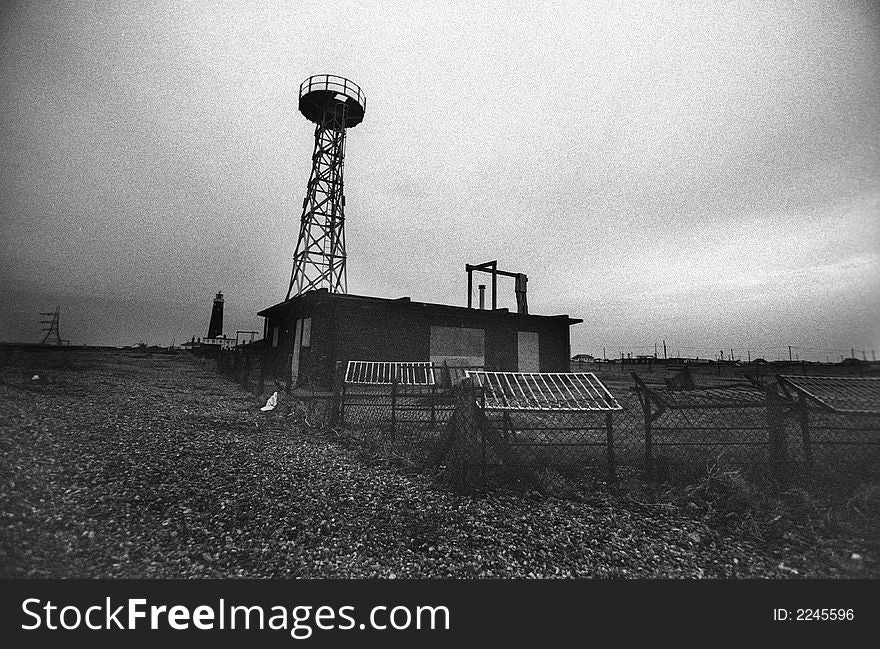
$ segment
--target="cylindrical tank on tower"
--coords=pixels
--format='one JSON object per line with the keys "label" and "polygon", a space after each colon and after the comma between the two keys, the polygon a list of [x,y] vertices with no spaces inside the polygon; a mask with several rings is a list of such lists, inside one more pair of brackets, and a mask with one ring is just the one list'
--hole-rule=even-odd
{"label": "cylindrical tank on tower", "polygon": [[364,118],[366,107],[366,97],[358,85],[347,79],[334,75],[314,75],[305,80],[300,86],[299,103],[299,110],[309,120],[319,125],[332,128],[351,128],[359,124]]}

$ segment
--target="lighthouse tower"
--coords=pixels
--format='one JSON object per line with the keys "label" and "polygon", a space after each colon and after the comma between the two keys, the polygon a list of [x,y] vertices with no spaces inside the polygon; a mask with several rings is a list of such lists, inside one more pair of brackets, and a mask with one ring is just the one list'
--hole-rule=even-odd
{"label": "lighthouse tower", "polygon": [[224,300],[222,292],[218,292],[214,298],[212,312],[207,335],[207,338],[212,339],[221,337],[223,329],[223,312]]}

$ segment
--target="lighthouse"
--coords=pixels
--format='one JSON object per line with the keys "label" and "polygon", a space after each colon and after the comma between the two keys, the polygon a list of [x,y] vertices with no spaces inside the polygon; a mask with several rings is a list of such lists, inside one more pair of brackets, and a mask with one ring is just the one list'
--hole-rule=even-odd
{"label": "lighthouse", "polygon": [[224,300],[222,292],[218,292],[213,301],[213,305],[209,327],[206,337],[210,339],[218,338],[222,337],[223,325],[223,310]]}

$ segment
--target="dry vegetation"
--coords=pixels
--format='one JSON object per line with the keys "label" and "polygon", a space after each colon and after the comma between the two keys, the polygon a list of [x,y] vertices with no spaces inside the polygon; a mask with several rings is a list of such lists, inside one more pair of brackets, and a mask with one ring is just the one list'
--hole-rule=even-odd
{"label": "dry vegetation", "polygon": [[454,577],[877,577],[880,485],[863,483],[843,497],[819,497],[801,489],[773,492],[755,490],[738,472],[714,465],[698,483],[650,490],[635,480],[613,489],[599,482],[560,494],[498,490],[484,494],[456,494],[438,478],[367,457],[361,448],[339,443],[336,434],[307,430],[300,412],[283,398],[274,412],[259,412],[265,398],[248,393],[186,356],[118,351],[37,351],[0,347],[0,577]]}

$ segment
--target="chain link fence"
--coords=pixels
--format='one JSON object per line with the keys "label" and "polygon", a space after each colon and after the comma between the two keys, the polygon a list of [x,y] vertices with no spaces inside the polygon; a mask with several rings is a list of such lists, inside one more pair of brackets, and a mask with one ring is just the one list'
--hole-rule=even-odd
{"label": "chain link fence", "polygon": [[214,351],[218,372],[237,383],[246,390],[261,394],[268,389],[270,393],[274,391],[290,392],[293,387],[290,378],[290,365],[289,356],[268,353],[259,343]]}
{"label": "chain link fence", "polygon": [[361,441],[373,449],[379,449],[389,458],[425,469],[439,465],[438,448],[443,442],[446,427],[453,414],[455,407],[451,392],[435,385],[427,386],[392,383],[388,385],[347,385],[342,381],[334,391],[337,396],[332,425],[346,431],[350,440]]}
{"label": "chain link fence", "polygon": [[796,450],[788,456],[795,465],[801,464],[805,472],[813,478],[823,480],[876,475],[880,469],[880,378],[838,377],[805,378],[800,376],[783,375],[777,377],[778,383],[773,390],[774,395],[778,394],[785,417],[787,438],[797,440],[793,445]]}
{"label": "chain link fence", "polygon": [[767,417],[767,395],[756,387],[736,386],[702,389],[691,387],[679,390],[668,387],[648,386],[637,374],[632,373],[642,417],[640,437],[644,451],[645,476],[652,479],[667,480],[680,476],[692,477],[695,472],[704,473],[707,466],[720,463],[746,466],[759,470],[767,469],[771,440]]}
{"label": "chain link fence", "polygon": [[627,375],[614,368],[600,377],[621,407],[613,412],[588,412],[495,410],[487,407],[483,388],[466,379],[462,368],[442,368],[434,385],[411,385],[394,382],[378,385],[346,384],[344,368],[338,365],[331,386],[291,386],[260,350],[223,352],[217,360],[220,371],[259,395],[282,390],[291,422],[301,419],[308,430],[321,431],[357,448],[371,458],[419,470],[437,472],[464,489],[501,483],[559,491],[574,483],[631,479],[662,481],[692,480],[720,467],[758,479],[783,483],[806,480],[829,483],[880,481],[880,415],[835,413],[808,403],[805,409],[798,400],[776,389],[776,377],[764,374],[758,382],[732,376],[713,386],[709,374],[695,374],[695,387],[668,372],[647,372],[647,366]]}

